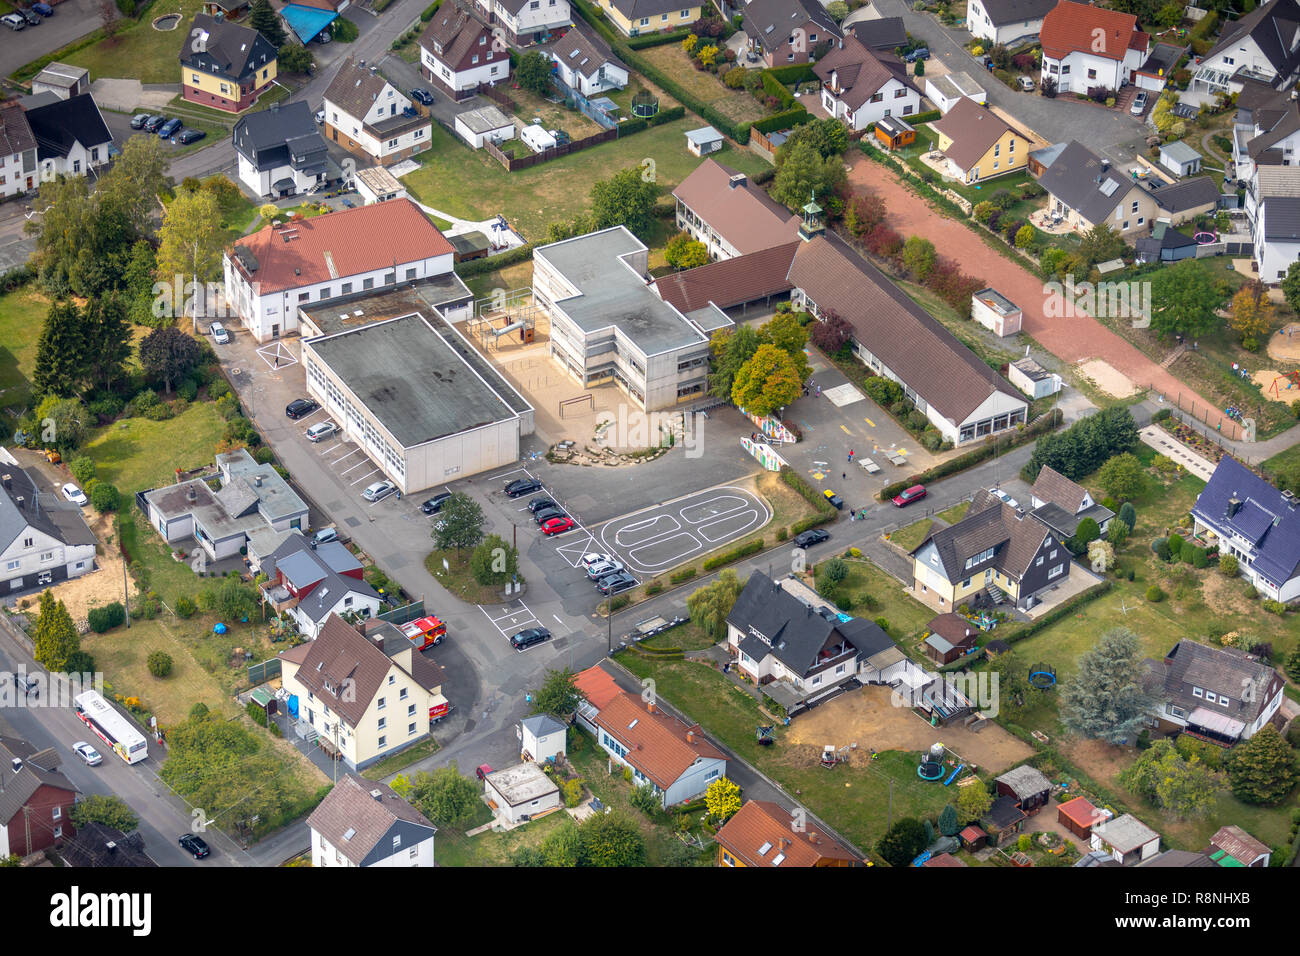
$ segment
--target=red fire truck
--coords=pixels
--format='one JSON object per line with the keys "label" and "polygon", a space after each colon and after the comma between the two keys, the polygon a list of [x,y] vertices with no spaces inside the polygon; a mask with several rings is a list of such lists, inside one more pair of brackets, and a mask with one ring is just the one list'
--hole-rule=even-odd
{"label": "red fire truck", "polygon": [[441,643],[447,632],[446,625],[435,616],[427,616],[417,620],[401,625],[400,629],[403,633],[415,646],[417,650],[421,651]]}

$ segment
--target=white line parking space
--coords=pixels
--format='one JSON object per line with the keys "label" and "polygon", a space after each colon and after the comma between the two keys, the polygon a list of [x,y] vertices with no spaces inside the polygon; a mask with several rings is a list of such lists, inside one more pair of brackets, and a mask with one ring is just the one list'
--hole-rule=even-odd
{"label": "white line parking space", "polygon": [[298,358],[283,341],[277,340],[258,348],[257,353],[270,369],[278,369],[298,364]]}
{"label": "white line parking space", "polygon": [[522,600],[518,600],[504,607],[493,607],[490,612],[487,607],[480,605],[480,609],[496,629],[507,639],[522,630],[542,624]]}
{"label": "white line parking space", "polygon": [[651,576],[662,573],[701,554],[762,527],[770,519],[770,512],[765,504],[750,492],[736,487],[726,486],[697,493],[606,522],[599,530],[600,550],[618,555],[630,572]]}

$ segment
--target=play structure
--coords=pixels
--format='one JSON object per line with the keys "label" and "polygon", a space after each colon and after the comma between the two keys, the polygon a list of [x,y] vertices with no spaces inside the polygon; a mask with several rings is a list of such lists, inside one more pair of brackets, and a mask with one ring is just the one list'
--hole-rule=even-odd
{"label": "play structure", "polygon": [[477,299],[474,303],[474,315],[467,323],[467,331],[470,337],[478,337],[480,346],[487,350],[501,347],[503,337],[517,333],[520,344],[530,344],[534,338],[538,308],[533,300],[530,287]]}
{"label": "play structure", "polygon": [[774,726],[767,726],[759,725],[757,728],[757,743],[761,746],[770,746],[775,743]]}
{"label": "play structure", "polygon": [[1193,237],[1194,241],[1198,244],[1211,244],[1218,241],[1218,234],[1213,232],[1200,231],[1195,233]]}
{"label": "play structure", "polygon": [[825,768],[832,769],[840,763],[847,762],[852,751],[856,750],[859,745],[855,742],[837,749],[832,745],[825,745],[820,758],[820,765]]}
{"label": "play structure", "polygon": [[631,112],[635,117],[648,118],[657,114],[660,108],[658,97],[647,90],[639,90],[633,97],[631,103]]}
{"label": "play structure", "polygon": [[1038,663],[1031,667],[1028,676],[1028,680],[1031,686],[1040,690],[1049,690],[1055,687],[1057,680],[1055,668],[1045,663]]}
{"label": "play structure", "polygon": [[942,779],[945,775],[944,759],[946,750],[943,744],[936,742],[930,749],[928,753],[924,755],[917,769],[918,777],[927,782],[936,782]]}
{"label": "play structure", "polygon": [[968,610],[963,615],[967,620],[978,628],[983,631],[989,631],[995,628],[998,623],[997,618],[991,613],[984,611],[977,612]]}
{"label": "play structure", "polygon": [[1278,372],[1269,389],[1273,396],[1280,399],[1279,388],[1279,382],[1283,381],[1287,382],[1286,389],[1289,390],[1300,385],[1300,369],[1296,369],[1289,372]]}

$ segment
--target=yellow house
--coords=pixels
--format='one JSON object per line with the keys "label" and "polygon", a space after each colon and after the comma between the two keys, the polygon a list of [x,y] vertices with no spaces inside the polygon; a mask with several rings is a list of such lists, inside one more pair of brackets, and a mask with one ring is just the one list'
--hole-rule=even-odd
{"label": "yellow house", "polygon": [[698,3],[691,5],[689,0],[607,0],[596,0],[599,6],[609,20],[624,34],[631,37],[646,33],[674,30],[691,25],[702,16],[702,4]]}
{"label": "yellow house", "polygon": [[186,35],[180,54],[181,76],[183,96],[188,101],[234,113],[249,109],[277,77],[277,52],[270,42],[255,30],[203,14],[197,14]]}
{"label": "yellow house", "polygon": [[385,651],[383,637],[368,637],[337,615],[330,615],[315,640],[281,653],[283,687],[297,698],[298,717],[309,724],[326,750],[336,751],[348,767],[356,771],[429,735],[430,709],[442,696],[431,690],[441,685],[441,669],[409,648],[397,650],[392,658]]}
{"label": "yellow house", "polygon": [[938,150],[946,157],[949,174],[968,184],[1014,172],[1027,167],[1029,150],[1033,148],[1033,139],[1010,126],[992,111],[964,96],[946,115],[932,125],[938,136]]}

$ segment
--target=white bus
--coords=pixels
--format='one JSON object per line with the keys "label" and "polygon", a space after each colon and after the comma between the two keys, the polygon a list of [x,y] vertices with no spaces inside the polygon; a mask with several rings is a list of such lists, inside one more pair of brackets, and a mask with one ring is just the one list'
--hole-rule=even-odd
{"label": "white bus", "polygon": [[119,756],[130,765],[148,757],[146,738],[96,691],[87,691],[77,696],[74,701],[78,717]]}

